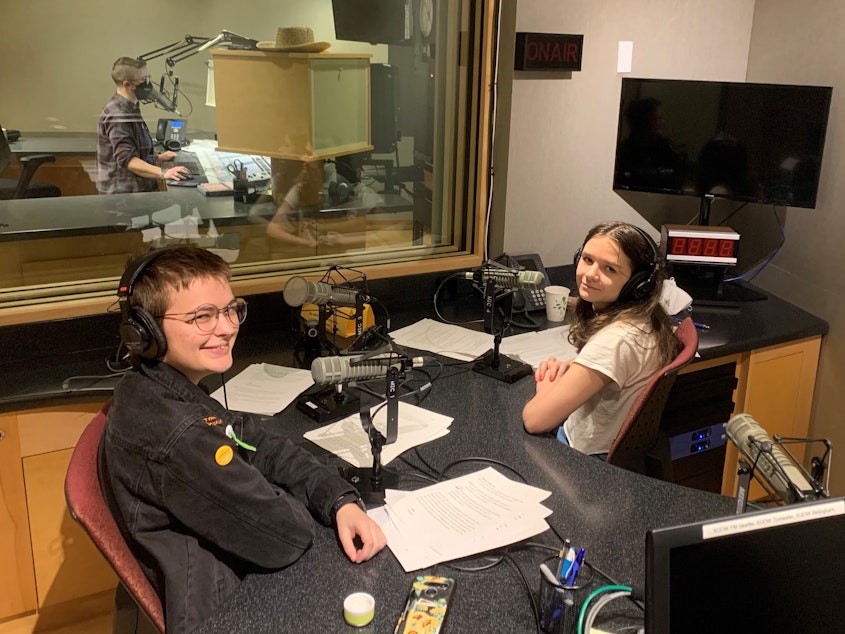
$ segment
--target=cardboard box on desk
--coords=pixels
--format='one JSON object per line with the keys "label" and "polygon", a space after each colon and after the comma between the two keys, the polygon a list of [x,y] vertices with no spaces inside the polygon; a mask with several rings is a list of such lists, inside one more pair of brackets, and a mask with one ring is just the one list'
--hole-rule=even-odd
{"label": "cardboard box on desk", "polygon": [[[326,319],[326,330],[329,334],[335,332],[335,327],[338,335],[345,338],[354,337],[356,334],[355,309],[351,307],[336,307],[333,313]],[[318,321],[319,317],[319,309],[317,305],[309,303],[303,304],[300,315],[305,321]],[[366,329],[375,325],[374,313],[370,304],[365,303],[363,307],[363,328]]]}

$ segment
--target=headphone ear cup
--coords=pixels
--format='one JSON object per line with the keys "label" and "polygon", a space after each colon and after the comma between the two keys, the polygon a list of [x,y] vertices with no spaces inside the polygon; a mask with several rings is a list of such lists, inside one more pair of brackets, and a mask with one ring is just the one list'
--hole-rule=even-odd
{"label": "headphone ear cup", "polygon": [[578,264],[580,260],[582,251],[583,249],[583,245],[577,249],[574,255],[573,260],[573,264],[577,267]]}
{"label": "headphone ear cup", "polygon": [[646,298],[650,295],[653,288],[653,269],[649,271],[640,271],[633,274],[620,291],[619,299],[623,301],[634,300],[641,300]]}
{"label": "headphone ear cup", "polygon": [[336,181],[330,182],[328,190],[330,199],[333,204],[341,204],[347,201],[350,195],[350,184],[345,178],[338,174]]}
{"label": "headphone ear cup", "polygon": [[182,146],[181,142],[176,139],[169,139],[164,141],[164,145],[165,149],[172,151],[177,151],[181,150]]}
{"label": "headphone ear cup", "polygon": [[132,356],[150,360],[160,359],[166,354],[167,350],[166,338],[157,321],[145,310],[140,308],[130,310],[129,316],[121,323],[120,330],[121,341]]}

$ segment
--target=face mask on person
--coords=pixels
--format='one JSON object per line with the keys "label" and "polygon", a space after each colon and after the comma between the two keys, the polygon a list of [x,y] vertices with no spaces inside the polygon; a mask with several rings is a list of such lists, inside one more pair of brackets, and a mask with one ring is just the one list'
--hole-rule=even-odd
{"label": "face mask on person", "polygon": [[135,94],[138,99],[144,100],[150,98],[154,92],[154,88],[151,82],[147,78],[147,80],[135,86]]}

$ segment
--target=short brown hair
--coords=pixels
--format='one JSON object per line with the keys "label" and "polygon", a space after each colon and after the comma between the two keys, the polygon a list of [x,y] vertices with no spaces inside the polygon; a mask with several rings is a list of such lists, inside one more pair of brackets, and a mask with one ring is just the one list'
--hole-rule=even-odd
{"label": "short brown hair", "polygon": [[115,84],[119,85],[124,81],[130,81],[136,79],[136,71],[140,69],[146,68],[147,64],[145,60],[139,58],[125,57],[120,57],[114,63],[112,69],[111,76]]}
{"label": "short brown hair", "polygon": [[160,253],[147,265],[136,280],[129,300],[131,308],[144,308],[151,316],[159,317],[167,311],[171,292],[187,289],[193,281],[199,278],[213,278],[223,280],[227,282],[231,280],[231,270],[228,264],[219,256],[205,249],[194,246],[177,246],[159,249]]}

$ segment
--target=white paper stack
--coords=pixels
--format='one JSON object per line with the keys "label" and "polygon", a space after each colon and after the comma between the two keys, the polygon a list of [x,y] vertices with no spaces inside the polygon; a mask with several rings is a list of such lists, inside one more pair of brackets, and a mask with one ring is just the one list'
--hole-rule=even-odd
{"label": "white paper stack", "polygon": [[[413,447],[446,435],[453,419],[401,401],[398,404],[398,431],[396,443],[386,444],[382,449],[381,464],[386,465],[403,452]],[[357,467],[365,468],[373,466],[373,458],[368,436],[361,423],[360,414],[356,413],[329,425],[305,433],[304,437]],[[386,435],[387,412],[384,406],[375,415],[374,424],[381,433]]]}
{"label": "white paper stack", "polygon": [[553,512],[540,503],[549,496],[551,492],[510,480],[491,467],[480,471],[410,492],[390,490],[386,492],[385,506],[369,511],[370,515],[381,527],[387,538],[388,545],[406,572],[422,569],[444,562],[502,547],[534,536],[549,529],[545,519]]}

